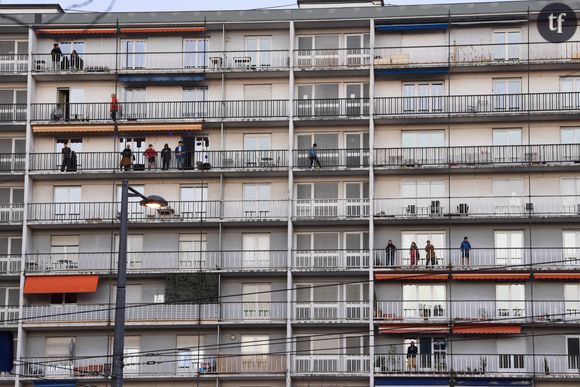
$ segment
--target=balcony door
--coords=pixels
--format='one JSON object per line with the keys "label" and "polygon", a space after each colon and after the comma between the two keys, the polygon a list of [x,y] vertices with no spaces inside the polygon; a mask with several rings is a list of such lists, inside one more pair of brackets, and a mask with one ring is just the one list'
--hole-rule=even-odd
{"label": "balcony door", "polygon": [[45,345],[45,357],[52,361],[44,365],[44,374],[54,376],[70,376],[71,369],[73,365],[71,359],[75,356],[76,338],[74,337],[47,337]]}
{"label": "balcony door", "polygon": [[526,353],[526,337],[509,337],[505,338],[498,338],[497,340],[498,368],[498,372],[517,373],[521,373],[525,371],[526,367],[525,361]]}
{"label": "balcony door", "polygon": [[271,283],[242,283],[243,320],[263,320],[271,318]]}
{"label": "balcony door", "polygon": [[445,130],[433,130],[405,131],[401,132],[402,154],[398,160],[392,160],[399,164],[412,166],[426,164],[440,164],[444,162],[447,149],[445,149]]}
{"label": "balcony door", "polygon": [[[127,269],[138,269],[142,267],[144,257],[143,238],[143,234],[129,234],[127,237]],[[115,251],[119,252],[119,237],[117,234],[115,237]]]}
{"label": "balcony door", "polygon": [[575,178],[570,177],[566,178],[562,178],[561,183],[562,196],[563,206],[563,212],[570,214],[580,214],[580,178]]}
{"label": "balcony door", "polygon": [[182,111],[181,113],[183,118],[199,118],[207,116],[208,108],[208,87],[187,87],[183,89],[183,96],[182,94],[183,102]]}
{"label": "balcony door", "polygon": [[[350,83],[345,85],[346,89],[346,116],[354,116],[369,115],[369,83]],[[341,114],[345,114],[341,110]]]}
{"label": "balcony door", "polygon": [[[121,112],[122,116],[128,120],[135,120],[147,118],[147,103],[146,88],[136,87],[127,87],[122,90],[122,102],[121,106],[122,110]],[[151,118],[165,118],[158,116],[148,117]]]}
{"label": "balcony door", "polygon": [[339,65],[339,57],[340,35],[336,34],[331,34],[327,35],[297,36],[297,61],[296,65],[299,67],[333,67]]}
{"label": "balcony door", "polygon": [[[272,365],[275,364],[274,361],[268,361],[273,355],[269,355],[270,350],[269,341],[269,335],[248,335],[244,334],[240,336],[241,344],[241,352],[242,356],[240,357],[241,365],[241,373],[262,373],[271,371]],[[234,357],[229,359],[236,359]]]}
{"label": "balcony door", "polygon": [[524,263],[524,232],[520,230],[509,230],[505,231],[494,231],[495,253],[495,265],[500,266],[511,266],[515,268]]}
{"label": "balcony door", "polygon": [[324,268],[336,268],[342,264],[339,258],[339,233],[335,232],[316,232],[312,233],[298,233],[295,237],[295,242],[296,248],[294,265],[299,268],[307,269]]}
{"label": "balcony door", "polygon": [[[58,220],[79,219],[81,210],[81,187],[77,186],[58,186],[53,188],[53,200],[55,212],[54,214],[56,219]],[[104,216],[105,218],[106,214],[98,214]]]}
{"label": "balcony door", "polygon": [[271,195],[271,184],[243,184],[243,190],[242,217],[250,219],[261,219],[262,217],[266,217],[274,215],[269,212],[272,210]]}
{"label": "balcony door", "polygon": [[564,296],[565,304],[564,319],[575,321],[577,321],[580,316],[580,283],[569,283],[564,285]]}
{"label": "balcony door", "polygon": [[272,84],[244,84],[244,94],[243,109],[241,113],[238,105],[230,105],[233,111],[228,113],[228,116],[235,117],[239,116],[241,114],[245,117],[268,117],[277,114],[277,111],[272,111]]}
{"label": "balcony door", "polygon": [[526,316],[525,305],[525,284],[496,284],[496,297],[497,317],[506,319],[511,318],[520,319]]}
{"label": "balcony door", "polygon": [[301,183],[296,185],[296,216],[303,217],[307,216],[312,217],[335,217],[339,215],[338,206],[338,196],[339,186],[337,182],[320,182],[318,183]]}
{"label": "balcony door", "polygon": [[344,252],[345,260],[344,265],[348,268],[360,268],[362,269],[368,267],[369,263],[369,236],[368,232],[344,232]]}
{"label": "balcony door", "polygon": [[205,336],[178,335],[176,336],[177,360],[177,370],[178,374],[186,373],[191,374],[201,373],[206,367],[207,362],[204,355],[205,353]]}
{"label": "balcony door", "polygon": [[26,71],[28,59],[28,42],[25,41],[4,40],[6,41],[0,41],[0,72],[19,72]]}
{"label": "balcony door", "polygon": [[243,151],[244,149],[242,160],[239,160],[237,155],[228,158],[225,167],[234,166],[234,165],[243,167],[246,166],[266,166],[270,165],[275,166],[285,161],[278,159],[274,159],[271,150],[271,139],[272,135],[268,133],[269,134],[244,134],[244,144]]}
{"label": "balcony door", "polygon": [[580,108],[580,98],[578,94],[580,90],[580,77],[560,77],[560,91],[561,93],[560,98],[561,108],[566,109],[576,109]]}
{"label": "balcony door", "polygon": [[[424,248],[428,239],[435,248],[437,259],[437,265],[446,265],[446,257],[447,253],[446,244],[446,233],[443,231],[406,231],[401,233],[401,239],[402,243],[401,250],[406,252],[402,254],[402,266],[408,266],[411,264],[408,252],[412,242],[415,242],[420,252],[420,256],[425,256]],[[419,263],[422,264],[423,260]]]}
{"label": "balcony door", "polygon": [[348,320],[361,320],[368,319],[369,310],[368,299],[369,301],[368,284],[345,284],[344,287],[345,298],[344,313],[345,313],[344,318]]}
{"label": "balcony door", "polygon": [[519,111],[522,107],[522,97],[521,78],[513,78],[505,79],[494,79],[493,82],[494,106],[496,111]]}
{"label": "balcony door", "polygon": [[526,160],[523,147],[521,147],[522,143],[522,128],[502,128],[500,129],[492,129],[493,137],[492,160],[496,163],[507,163],[527,161],[534,161],[532,160]]}
{"label": "balcony door", "polygon": [[10,273],[15,273],[19,272],[20,268],[20,258],[22,254],[22,237],[0,236],[0,258],[9,258],[4,260],[0,260],[0,272],[5,274]]}
{"label": "balcony door", "polygon": [[443,211],[445,192],[445,181],[403,181],[401,184],[402,209],[403,215],[410,216],[441,215]]}
{"label": "balcony door", "polygon": [[493,198],[492,198],[494,205],[494,215],[517,215],[522,213],[524,209],[523,205],[524,183],[523,179],[515,178],[517,179],[494,179],[492,184],[493,192]]}
{"label": "balcony door", "polygon": [[[342,165],[340,161],[339,152],[339,133],[317,133],[315,134],[298,134],[296,139],[298,154],[294,164],[299,167],[309,167],[309,162],[308,151],[315,142],[317,145],[317,155],[320,162],[323,167],[337,167]],[[350,140],[356,142],[354,138]]]}
{"label": "balcony door", "polygon": [[205,38],[200,38],[196,39],[183,39],[183,64],[184,68],[188,69],[203,68],[207,68],[209,61],[209,40]]}
{"label": "balcony door", "polygon": [[497,30],[493,32],[493,42],[494,46],[493,51],[493,59],[496,61],[503,61],[516,60],[520,59],[520,54],[521,32],[518,30]]}
{"label": "balcony door", "polygon": [[340,90],[339,83],[323,83],[319,84],[302,84],[297,86],[297,116],[301,117],[316,116],[330,116],[335,117],[340,115],[339,88]]}
{"label": "balcony door", "polygon": [[422,82],[420,83],[403,83],[402,88],[402,93],[404,98],[403,107],[405,113],[431,113],[442,112],[444,109],[444,102],[445,88],[443,82]]}
{"label": "balcony door", "polygon": [[262,270],[271,267],[270,256],[270,233],[242,233],[242,248],[243,252],[242,257],[242,264],[243,268],[258,270]]}
{"label": "balcony door", "polygon": [[128,69],[144,69],[146,65],[147,42],[144,40],[121,40],[121,50],[123,59],[122,64],[123,68]]}
{"label": "balcony door", "polygon": [[563,247],[564,247],[562,260],[563,259],[565,265],[573,267],[580,267],[580,231],[570,230],[563,232]]}
{"label": "balcony door", "polygon": [[46,267],[43,269],[54,270],[60,270],[75,269],[79,267],[79,237],[78,235],[71,236],[51,236],[50,267]]}
{"label": "balcony door", "polygon": [[245,44],[246,54],[250,59],[250,66],[253,68],[266,67],[270,67],[272,64],[272,38],[269,36],[245,36]]}
{"label": "balcony door", "polygon": [[437,337],[414,337],[410,338],[405,338],[403,348],[405,353],[410,346],[412,341],[418,349],[418,353],[415,358],[409,357],[406,360],[405,368],[407,371],[418,372],[446,372],[448,368],[446,356],[447,354],[447,342],[445,338]]}
{"label": "balcony door", "polygon": [[364,217],[369,216],[369,190],[368,183],[364,182],[347,182],[345,185],[345,202],[344,215],[347,217]]}
{"label": "balcony door", "polygon": [[189,219],[197,219],[201,217],[207,217],[208,205],[207,201],[208,199],[208,187],[197,185],[195,186],[180,186],[180,192],[179,213],[182,218]]}
{"label": "balcony door", "polygon": [[403,284],[403,318],[406,319],[430,321],[444,319],[446,315],[446,286],[437,284]]}
{"label": "balcony door", "polygon": [[354,168],[367,167],[369,164],[369,132],[365,132],[361,133],[345,133],[346,155],[346,161],[345,165],[350,168]]}
{"label": "balcony door", "polygon": [[347,66],[355,66],[368,65],[370,62],[370,56],[368,50],[370,46],[370,34],[348,34],[345,36],[346,48],[346,58],[345,62]]}
{"label": "balcony door", "polygon": [[567,366],[569,370],[577,372],[580,367],[580,336],[566,336],[566,350],[568,362]]}
{"label": "balcony door", "polygon": [[26,118],[27,90],[2,89],[4,90],[0,90],[0,121],[24,121]]}
{"label": "balcony door", "polygon": [[[25,139],[15,138],[0,138],[0,171],[8,172],[13,171],[23,171],[25,166],[26,143]],[[53,168],[54,166],[41,165],[37,167],[44,167]]]}
{"label": "balcony door", "polygon": [[18,320],[19,294],[19,287],[0,287],[0,325],[7,324],[13,324],[14,320]]}
{"label": "balcony door", "polygon": [[199,269],[207,267],[207,235],[204,233],[189,233],[185,234],[179,234],[178,242],[179,258],[179,267],[185,269]]}

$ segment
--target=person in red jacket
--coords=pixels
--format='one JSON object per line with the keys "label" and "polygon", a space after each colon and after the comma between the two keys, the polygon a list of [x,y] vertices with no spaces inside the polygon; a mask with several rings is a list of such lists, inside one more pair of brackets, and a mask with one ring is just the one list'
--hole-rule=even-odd
{"label": "person in red jacket", "polygon": [[157,151],[155,150],[154,149],[152,144],[149,144],[148,148],[144,151],[143,155],[147,158],[148,166],[148,170],[155,169],[156,167],[156,161]]}
{"label": "person in red jacket", "polygon": [[111,97],[110,110],[111,118],[115,123],[116,121],[117,112],[119,111],[119,105],[116,94],[112,92]]}

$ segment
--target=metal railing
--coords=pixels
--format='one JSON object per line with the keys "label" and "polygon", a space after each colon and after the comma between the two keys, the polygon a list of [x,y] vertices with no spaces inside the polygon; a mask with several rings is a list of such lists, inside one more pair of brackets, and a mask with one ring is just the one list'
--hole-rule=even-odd
{"label": "metal railing", "polygon": [[312,250],[292,250],[292,269],[297,270],[320,271],[327,270],[364,270],[369,268],[370,251],[363,249],[320,249]]}
{"label": "metal railing", "polygon": [[[369,154],[370,152],[368,148],[357,148],[355,149],[317,149],[317,158],[322,168],[330,167],[349,168],[364,168],[369,167]],[[293,164],[294,168],[303,168],[316,167],[319,165],[312,158],[312,165],[308,149],[293,150]]]}
{"label": "metal railing", "polygon": [[[262,119],[266,120],[287,119],[288,115],[287,109],[288,101],[279,99],[271,100],[235,100],[213,101],[176,101],[154,102],[119,102],[119,110],[116,116],[117,121],[151,121],[171,119],[178,120],[227,119]],[[31,122],[92,122],[97,121],[112,122],[109,102],[93,102],[91,103],[70,103],[63,105],[56,103],[31,103]],[[54,111],[62,110],[62,118],[55,118]],[[0,108],[0,121],[1,119],[1,106]]]}
{"label": "metal railing", "polygon": [[293,303],[293,320],[298,321],[363,321],[368,320],[371,306],[368,301],[346,301],[324,302],[297,301]]}
{"label": "metal railing", "polygon": [[442,167],[506,166],[510,167],[516,165],[554,165],[580,163],[580,144],[539,144],[537,145],[470,146],[432,147],[386,148],[375,149],[374,158],[375,167],[383,168]]}
{"label": "metal railing", "polygon": [[2,54],[0,57],[0,73],[26,73],[28,70],[28,54]]}
{"label": "metal railing", "polygon": [[370,113],[370,98],[358,97],[360,98],[337,98],[315,99],[294,99],[294,116],[302,119],[323,117],[324,118],[355,118],[368,117]]}
{"label": "metal railing", "polygon": [[345,355],[341,354],[315,355],[298,354],[292,356],[292,372],[299,374],[303,373],[310,374],[368,374],[370,371],[370,356],[366,355]]}
{"label": "metal railing", "polygon": [[298,199],[294,200],[293,215],[296,218],[349,218],[353,219],[360,218],[367,218],[369,215],[369,199],[361,198],[355,198],[351,199]]}
{"label": "metal railing", "polygon": [[24,204],[0,204],[0,224],[20,224],[23,220],[23,216]]}
{"label": "metal railing", "polygon": [[[455,248],[436,248],[436,255],[435,262],[427,262],[424,245],[419,245],[419,251],[420,255],[418,259],[411,258],[409,246],[404,246],[393,252],[380,249],[374,249],[374,268],[379,269],[403,269],[407,268],[450,269],[454,270],[491,268],[495,269],[520,270],[528,271],[532,268],[538,271],[555,269],[560,270],[580,270],[580,248],[546,247],[496,248],[473,248],[463,252],[459,247]],[[417,243],[424,243],[424,240]]]}
{"label": "metal railing", "polygon": [[354,68],[359,67],[370,67],[370,48],[334,48],[332,49],[298,49],[294,51],[294,61],[296,68],[323,68],[346,67]]}
{"label": "metal railing", "polygon": [[[161,156],[161,149],[157,149],[157,155],[151,161],[143,154],[143,150],[133,150],[133,157],[132,164],[126,168],[119,166],[122,157],[120,152],[75,152],[74,158],[69,155],[65,157],[60,153],[30,153],[30,171],[36,171],[75,172],[80,171],[111,171],[115,170],[136,171],[159,171],[185,169],[190,170],[263,170],[282,169],[288,167],[288,150],[240,150],[188,152],[178,158],[172,150],[169,159],[163,160]],[[0,168],[2,158],[0,154]]]}
{"label": "metal railing", "polygon": [[0,257],[0,275],[16,275],[20,272],[21,266],[21,255],[19,254],[14,255],[10,254],[7,255],[3,254]]}
{"label": "metal railing", "polygon": [[14,326],[18,325],[19,317],[19,308],[18,304],[13,306],[0,306],[0,326],[4,325],[6,326],[11,325],[9,326]]}
{"label": "metal railing", "polygon": [[0,122],[22,122],[26,121],[27,106],[26,103],[22,103],[8,104],[4,103],[0,105]]}
{"label": "metal railing", "polygon": [[243,322],[270,321],[286,321],[286,302],[253,302],[241,301],[243,302],[220,303],[221,313],[221,321],[230,321],[238,323]]}
{"label": "metal railing", "polygon": [[26,154],[24,153],[0,153],[0,174],[7,173],[24,172],[25,168],[25,164]]}
{"label": "metal railing", "polygon": [[577,113],[580,109],[580,92],[549,92],[539,93],[460,95],[423,96],[417,97],[376,97],[374,101],[375,105],[375,115],[386,117],[395,116],[416,118],[426,116],[436,116],[445,117],[449,114],[460,116],[490,115],[494,116],[498,115],[503,116],[512,114],[543,113]]}
{"label": "metal railing", "polygon": [[[52,323],[72,322],[76,323],[91,322],[106,322],[115,313],[114,304],[64,304],[59,306],[51,305],[25,305],[22,310],[22,316],[25,324]],[[198,319],[205,320],[218,321],[220,314],[220,304],[166,304],[162,303],[156,304],[140,304],[128,303],[126,310],[126,322],[169,321],[193,321]]]}
{"label": "metal railing", "polygon": [[[129,273],[135,273],[152,271],[165,272],[228,271],[261,271],[284,270],[286,265],[287,250],[237,250],[235,251],[152,251],[128,252],[127,269]],[[25,262],[25,272],[32,273],[79,272],[116,272],[116,263],[111,268],[112,260],[118,256],[118,252],[77,252],[75,253],[31,253],[26,255]]]}
{"label": "metal railing", "polygon": [[580,216],[580,196],[546,195],[544,196],[505,196],[453,197],[449,198],[441,197],[424,197],[401,199],[374,199],[375,206],[374,211],[376,219],[385,218],[455,218],[459,219],[472,216],[477,217],[531,217],[540,216],[544,217],[557,216]]}

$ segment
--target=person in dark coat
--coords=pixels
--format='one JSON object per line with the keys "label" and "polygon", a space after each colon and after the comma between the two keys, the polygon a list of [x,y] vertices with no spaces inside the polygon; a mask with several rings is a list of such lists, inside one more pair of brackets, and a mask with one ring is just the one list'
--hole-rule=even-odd
{"label": "person in dark coat", "polygon": [[467,265],[469,268],[470,264],[470,252],[471,248],[472,248],[467,236],[465,236],[460,246],[462,261],[462,266],[463,266]]}
{"label": "person in dark coat", "polygon": [[388,243],[385,249],[386,255],[386,266],[390,267],[395,265],[395,260],[397,248],[396,247],[393,243],[392,240],[388,240]]}
{"label": "person in dark coat", "polygon": [[66,168],[67,172],[69,169],[70,164],[71,154],[72,151],[70,147],[68,147],[68,142],[65,142],[63,147],[61,151],[61,161],[60,172],[64,172]]}
{"label": "person in dark coat", "polygon": [[130,170],[131,166],[133,162],[133,155],[129,145],[127,145],[125,149],[121,152],[121,156],[122,156],[120,163],[121,170],[127,171]]}
{"label": "person in dark coat", "polygon": [[75,151],[72,151],[71,153],[69,165],[67,171],[72,172],[76,172],[77,170],[77,156]]}
{"label": "person in dark coat", "polygon": [[417,365],[416,360],[418,352],[418,347],[416,346],[414,341],[412,341],[407,349],[407,361],[408,369],[415,369],[416,371]]}
{"label": "person in dark coat", "polygon": [[59,69],[60,67],[61,60],[62,56],[62,52],[60,48],[58,43],[54,43],[53,48],[51,51],[51,56],[53,69]]}
{"label": "person in dark coat", "polygon": [[162,166],[162,170],[168,170],[169,168],[171,157],[171,147],[170,149],[167,143],[166,143],[161,151]]}

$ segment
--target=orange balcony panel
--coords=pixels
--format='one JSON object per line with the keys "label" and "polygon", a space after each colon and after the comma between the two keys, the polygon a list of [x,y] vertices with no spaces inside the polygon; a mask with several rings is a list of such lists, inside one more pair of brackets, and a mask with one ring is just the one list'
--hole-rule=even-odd
{"label": "orange balcony panel", "polygon": [[530,279],[530,273],[499,273],[491,272],[489,273],[457,273],[452,275],[452,278],[456,280],[482,280],[486,281],[490,280],[495,281],[499,280],[520,281],[525,281]]}
{"label": "orange balcony panel", "polygon": [[452,328],[452,332],[455,334],[521,334],[521,325],[496,325],[474,324],[472,325],[457,325]]}
{"label": "orange balcony panel", "polygon": [[543,280],[579,280],[580,278],[580,273],[555,272],[551,272],[553,273],[534,273],[534,279]]}
{"label": "orange balcony panel", "polygon": [[29,276],[25,278],[24,294],[40,294],[63,293],[92,293],[96,292],[99,277],[96,275],[57,275],[53,276]]}

